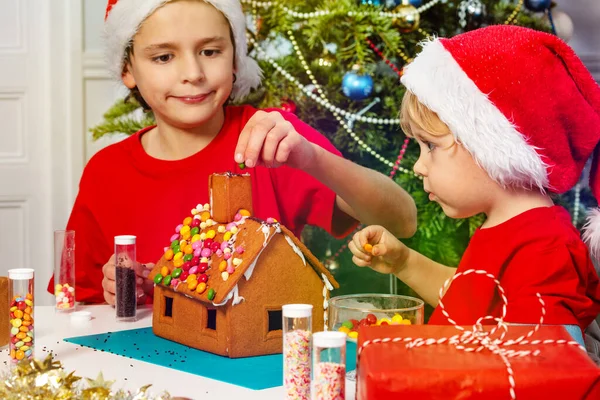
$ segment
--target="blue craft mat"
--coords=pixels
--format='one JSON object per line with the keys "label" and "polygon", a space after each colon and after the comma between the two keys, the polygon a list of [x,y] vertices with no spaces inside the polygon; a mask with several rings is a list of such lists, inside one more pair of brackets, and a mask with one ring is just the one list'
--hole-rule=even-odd
{"label": "blue craft mat", "polygon": [[[182,345],[157,336],[152,332],[152,328],[141,328],[93,335],[65,338],[64,341],[122,356],[163,366],[255,390],[266,389],[283,385],[283,361],[282,354],[232,359],[205,352]],[[347,371],[354,370],[356,365],[356,343],[347,342]]]}

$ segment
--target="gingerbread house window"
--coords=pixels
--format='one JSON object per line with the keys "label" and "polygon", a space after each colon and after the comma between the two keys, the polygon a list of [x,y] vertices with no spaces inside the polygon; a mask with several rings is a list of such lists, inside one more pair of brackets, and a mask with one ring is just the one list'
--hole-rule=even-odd
{"label": "gingerbread house window", "polygon": [[282,330],[282,310],[268,310],[268,332],[279,331],[277,330]]}
{"label": "gingerbread house window", "polygon": [[168,296],[164,296],[165,301],[164,316],[167,317],[172,318],[173,314],[173,298]]}
{"label": "gingerbread house window", "polygon": [[216,330],[216,321],[217,313],[216,309],[212,308],[208,308],[207,311],[207,323],[206,327],[207,329]]}

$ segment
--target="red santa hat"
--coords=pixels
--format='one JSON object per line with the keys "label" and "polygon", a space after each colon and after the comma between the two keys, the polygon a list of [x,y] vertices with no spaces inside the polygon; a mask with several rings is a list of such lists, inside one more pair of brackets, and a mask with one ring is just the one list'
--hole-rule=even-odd
{"label": "red santa hat", "polygon": [[[170,0],[109,0],[106,11],[104,33],[104,39],[107,64],[112,76],[119,81],[122,75],[125,50],[143,22],[157,9]],[[207,4],[211,4],[225,16],[229,22],[234,38],[236,51],[235,55],[236,75],[236,80],[233,87],[232,96],[235,101],[246,96],[251,89],[260,85],[262,74],[257,62],[247,55],[246,28],[245,17],[239,0],[204,0]]]}
{"label": "red santa hat", "polygon": [[[470,152],[476,161],[495,181],[504,186],[518,186],[556,193],[562,193],[572,188],[577,182],[588,159],[594,154],[589,186],[597,200],[600,195],[600,176],[598,172],[598,143],[600,139],[600,88],[583,64],[570,47],[556,36],[522,27],[503,25],[479,29],[447,39],[435,39],[425,43],[422,51],[405,69],[401,81],[422,103],[438,114],[441,120],[448,125],[458,141]],[[593,255],[600,257],[600,210],[593,210],[584,229],[584,237]]]}

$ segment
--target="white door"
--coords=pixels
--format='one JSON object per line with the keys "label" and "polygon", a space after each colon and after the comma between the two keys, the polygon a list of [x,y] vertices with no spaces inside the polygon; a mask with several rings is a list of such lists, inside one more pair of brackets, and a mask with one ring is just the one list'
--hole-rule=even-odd
{"label": "white door", "polygon": [[6,276],[8,269],[21,267],[34,268],[36,272],[36,304],[48,304],[52,298],[44,292],[51,273],[52,264],[51,161],[50,123],[48,103],[49,81],[49,53],[48,45],[49,9],[48,0],[0,0],[0,276]]}

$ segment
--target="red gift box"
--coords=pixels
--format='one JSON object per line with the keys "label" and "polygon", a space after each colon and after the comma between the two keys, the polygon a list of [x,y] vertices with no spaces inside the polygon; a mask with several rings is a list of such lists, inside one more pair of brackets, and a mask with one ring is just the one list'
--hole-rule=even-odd
{"label": "red gift box", "polygon": [[[532,326],[510,326],[497,349],[516,352],[539,353],[513,357],[504,357],[510,365],[514,381],[514,392],[512,392],[508,366],[500,355],[486,347],[477,352],[460,349],[455,342],[463,333],[453,326],[410,325],[385,326],[361,327],[359,331],[357,375],[357,400],[412,399],[581,399],[600,399],[600,370],[581,347],[577,346],[565,329],[560,326],[543,326],[530,337],[518,344],[506,345],[507,340],[514,340],[531,332]],[[417,338],[431,340],[409,348],[408,343],[415,344]],[[461,344],[466,348],[476,348],[482,346],[470,344]],[[491,338],[500,338],[501,331],[497,331]],[[483,332],[488,332],[495,327],[483,327]],[[441,339],[454,337],[453,343]],[[468,331],[473,327],[463,327]]]}

